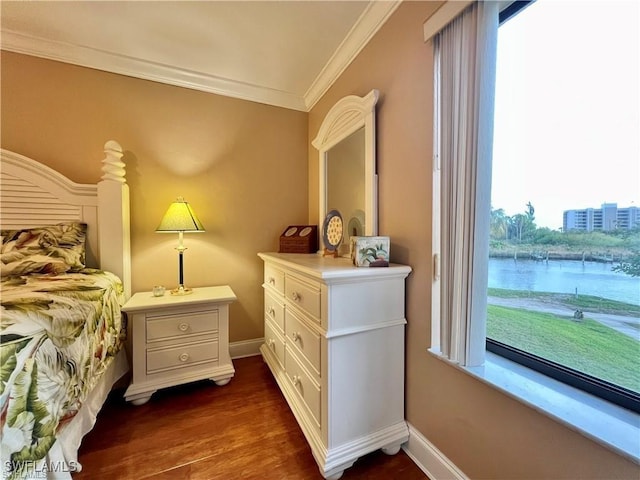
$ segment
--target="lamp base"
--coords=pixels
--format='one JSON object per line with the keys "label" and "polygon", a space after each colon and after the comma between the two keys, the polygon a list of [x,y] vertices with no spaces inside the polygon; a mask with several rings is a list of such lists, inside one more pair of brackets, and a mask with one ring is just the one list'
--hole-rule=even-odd
{"label": "lamp base", "polygon": [[181,285],[170,291],[171,295],[187,295],[193,293],[193,289],[185,287],[184,285]]}

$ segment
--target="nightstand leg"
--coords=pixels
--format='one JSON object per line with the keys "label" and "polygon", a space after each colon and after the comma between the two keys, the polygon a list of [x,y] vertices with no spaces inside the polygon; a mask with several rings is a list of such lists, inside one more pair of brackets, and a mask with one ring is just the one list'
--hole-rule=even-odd
{"label": "nightstand leg", "polygon": [[231,378],[230,376],[229,378],[219,379],[215,380],[217,379],[211,378],[210,380],[214,381],[217,386],[224,386],[228,384],[230,382]]}
{"label": "nightstand leg", "polygon": [[[217,367],[210,373],[214,374],[208,377],[212,381],[218,386],[223,386],[228,384],[235,373],[235,370],[231,361],[227,354],[226,355],[222,354],[225,358],[221,359],[221,364]],[[223,350],[228,352],[228,349]]]}
{"label": "nightstand leg", "polygon": [[125,400],[136,406],[142,405],[148,402],[151,397],[157,390],[152,390],[144,393],[131,395],[127,396],[125,393]]}

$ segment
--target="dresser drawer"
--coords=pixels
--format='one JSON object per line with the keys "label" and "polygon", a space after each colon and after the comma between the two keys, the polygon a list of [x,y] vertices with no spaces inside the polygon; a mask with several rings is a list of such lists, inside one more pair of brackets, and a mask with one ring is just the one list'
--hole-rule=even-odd
{"label": "dresser drawer", "polygon": [[320,375],[320,336],[314,332],[293,314],[286,310],[285,317],[285,332],[288,345],[293,345],[304,358],[309,362],[316,374]]}
{"label": "dresser drawer", "polygon": [[284,306],[281,300],[265,290],[264,297],[264,302],[265,316],[279,326],[280,331],[284,331]]}
{"label": "dresser drawer", "polygon": [[147,316],[146,329],[146,338],[147,342],[151,342],[170,338],[207,333],[213,333],[218,331],[218,310],[209,310],[207,311],[185,313],[169,315]]}
{"label": "dresser drawer", "polygon": [[302,366],[298,360],[288,347],[285,350],[285,368],[288,379],[293,385],[294,390],[299,394],[306,406],[318,428],[320,427],[320,419],[321,389],[312,379]]}
{"label": "dresser drawer", "polygon": [[280,335],[276,333],[276,329],[271,322],[267,321],[265,324],[265,343],[269,350],[273,352],[281,365],[284,369],[285,354],[284,353],[285,347],[284,342]]}
{"label": "dresser drawer", "polygon": [[301,308],[308,313],[313,316],[315,321],[320,322],[321,306],[321,297],[320,288],[300,281],[293,277],[287,275],[285,282],[285,295],[288,300]]}
{"label": "dresser drawer", "polygon": [[285,275],[283,271],[277,269],[270,265],[265,265],[264,272],[264,284],[269,286],[281,293],[284,294],[285,288]]}
{"label": "dresser drawer", "polygon": [[184,367],[200,363],[215,361],[218,359],[218,341],[205,342],[172,347],[159,349],[149,349],[146,354],[147,374],[151,374],[159,371]]}

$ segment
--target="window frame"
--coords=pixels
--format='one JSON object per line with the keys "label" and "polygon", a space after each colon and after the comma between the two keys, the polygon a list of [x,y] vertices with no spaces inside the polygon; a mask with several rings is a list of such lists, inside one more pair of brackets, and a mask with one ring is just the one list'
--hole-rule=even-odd
{"label": "window frame", "polygon": [[634,392],[625,388],[549,360],[486,337],[486,350],[554,379],[632,411],[640,414],[640,396]]}
{"label": "window frame", "polygon": [[[441,300],[440,296],[443,260],[441,253],[441,230],[440,226],[441,212],[440,180],[442,163],[439,154],[440,136],[440,122],[439,74],[436,64],[436,43],[433,38],[475,0],[448,0],[437,12],[426,20],[423,25],[424,43],[432,42],[434,49],[434,105],[433,134],[434,148],[432,162],[433,187],[432,234],[431,340],[426,350],[435,359],[484,384],[488,387],[529,407],[550,419],[596,442],[610,451],[636,463],[640,463],[640,446],[637,441],[640,435],[640,414],[566,384],[487,350],[485,335],[470,339],[484,351],[484,361],[478,365],[468,365],[451,358],[443,349],[441,331],[448,327],[443,321],[440,309]],[[502,11],[512,2],[500,2]]]}
{"label": "window frame", "polygon": [[[640,413],[640,394],[631,390],[579,371],[558,363],[511,346],[499,341],[487,337],[485,339],[486,350],[549,377],[634,412]],[[527,7],[536,1],[534,0],[524,0],[522,1],[514,1],[501,11],[499,15],[499,26],[523,11]]]}

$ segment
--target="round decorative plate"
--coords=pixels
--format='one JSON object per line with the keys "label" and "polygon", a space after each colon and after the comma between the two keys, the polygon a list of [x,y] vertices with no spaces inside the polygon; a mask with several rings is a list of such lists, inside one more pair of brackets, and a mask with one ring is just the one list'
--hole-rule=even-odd
{"label": "round decorative plate", "polygon": [[289,237],[296,233],[297,231],[297,227],[293,226],[289,228],[284,234],[285,237]]}
{"label": "round decorative plate", "polygon": [[340,213],[336,210],[331,210],[325,218],[323,226],[323,237],[325,248],[329,251],[335,251],[342,241],[343,233],[343,221]]}

